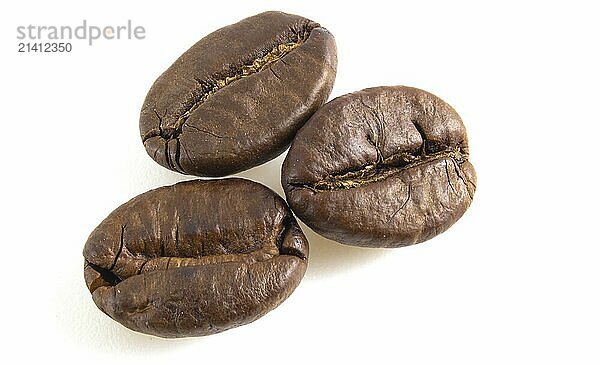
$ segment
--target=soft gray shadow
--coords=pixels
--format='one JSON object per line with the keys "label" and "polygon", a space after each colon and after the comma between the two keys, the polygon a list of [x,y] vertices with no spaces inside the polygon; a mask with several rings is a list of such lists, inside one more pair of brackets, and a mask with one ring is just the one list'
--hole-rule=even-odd
{"label": "soft gray shadow", "polygon": [[284,193],[281,184],[281,167],[287,153],[283,153],[275,159],[238,174],[236,176],[245,178],[264,184],[276,192],[281,196],[284,197]]}
{"label": "soft gray shadow", "polygon": [[372,248],[366,248],[344,245],[320,236],[300,221],[300,225],[309,242],[310,247],[309,258],[309,264],[306,276],[310,279],[317,279],[341,274],[348,271],[373,262],[381,258],[390,251],[390,249]]}
{"label": "soft gray shadow", "polygon": [[163,186],[172,185],[178,182],[200,178],[190,175],[181,174],[170,170],[158,164],[149,158],[144,151],[131,152],[131,157],[127,160],[122,162],[120,166],[120,173],[119,186],[120,190],[126,189],[126,193],[132,197],[147,191],[153,189]]}

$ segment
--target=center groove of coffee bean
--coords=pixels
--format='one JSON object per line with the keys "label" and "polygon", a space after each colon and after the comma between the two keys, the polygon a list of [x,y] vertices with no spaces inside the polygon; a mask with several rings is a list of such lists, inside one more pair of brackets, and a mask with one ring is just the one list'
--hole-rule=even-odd
{"label": "center groove of coffee bean", "polygon": [[[187,257],[181,256],[167,256],[163,253],[155,257],[147,257],[139,267],[134,275],[139,275],[154,271],[167,270],[182,267],[199,266],[232,262],[240,262],[250,265],[259,262],[263,262],[279,255],[292,255],[304,260],[306,257],[298,256],[296,252],[284,252],[283,247],[283,240],[286,233],[290,228],[291,221],[288,217],[282,223],[274,237],[275,241],[267,240],[261,247],[249,252],[228,252],[220,254],[213,254]],[[85,259],[85,265],[90,267],[100,275],[100,279],[96,281],[90,289],[91,293],[101,286],[114,286],[129,277],[121,277],[114,272],[124,247],[124,240],[125,226],[121,227],[120,244],[112,264],[110,268],[102,268]],[[176,226],[175,235],[175,241],[179,240],[178,234],[179,230]],[[164,252],[164,242],[161,242],[160,252]]]}
{"label": "center groove of coffee bean", "polygon": [[144,142],[150,138],[158,136],[166,140],[177,139],[182,132],[182,127],[193,112],[210,97],[220,90],[240,79],[245,78],[266,69],[270,66],[301,45],[307,40],[312,29],[308,28],[296,34],[297,39],[292,42],[281,43],[275,46],[267,53],[263,56],[255,59],[251,62],[244,64],[235,72],[230,75],[214,80],[204,81],[206,80],[195,79],[199,86],[197,91],[200,95],[194,102],[191,107],[184,112],[173,125],[167,126],[162,126],[162,119],[155,110],[159,123],[158,130],[154,129],[148,132],[143,139]]}
{"label": "center groove of coffee bean", "polygon": [[466,156],[461,151],[458,147],[450,150],[449,149],[433,153],[417,156],[407,153],[401,153],[395,154],[379,162],[367,165],[358,170],[337,174],[330,175],[317,182],[308,184],[304,183],[294,184],[290,184],[293,186],[304,188],[317,192],[350,189],[359,187],[363,185],[383,180],[393,175],[405,170],[436,161],[446,159],[452,159],[460,164],[466,160]]}
{"label": "center groove of coffee bean", "polygon": [[173,129],[180,132],[182,127],[192,113],[211,96],[221,89],[240,79],[244,78],[261,71],[265,69],[301,45],[305,40],[305,38],[300,38],[295,42],[285,43],[277,45],[269,52],[265,56],[255,59],[252,63],[243,65],[238,72],[233,75],[214,81],[207,91],[203,81],[197,81],[201,86],[204,92],[200,97],[177,121],[174,125]]}

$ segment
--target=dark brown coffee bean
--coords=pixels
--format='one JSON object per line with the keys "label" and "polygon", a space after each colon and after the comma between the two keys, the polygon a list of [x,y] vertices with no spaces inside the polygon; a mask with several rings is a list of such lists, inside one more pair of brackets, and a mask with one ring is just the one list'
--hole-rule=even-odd
{"label": "dark brown coffee bean", "polygon": [[335,41],[332,35],[318,24],[302,17],[278,12],[265,12],[220,29],[203,38],[183,54],[154,83],[145,100],[140,116],[140,131],[147,153],[161,165],[175,171],[200,176],[223,176],[244,170],[274,158],[286,149],[296,132],[327,99],[332,88],[336,73],[337,62]]}
{"label": "dark brown coffee bean", "polygon": [[347,244],[371,247],[396,247],[425,241],[444,231],[461,217],[470,204],[476,187],[476,174],[468,159],[469,155],[466,130],[458,114],[446,103],[432,94],[418,89],[400,86],[371,88],[336,98],[317,111],[295,137],[282,168],[282,183],[290,206],[300,219],[323,236]]}
{"label": "dark brown coffee bean", "polygon": [[308,243],[283,199],[263,185],[243,179],[226,179],[222,180],[184,182],[150,191],[138,196],[116,209],[91,233],[83,252],[85,259],[85,280],[95,303],[106,314],[132,330],[163,337],[177,337],[209,335],[254,321],[283,302],[298,285],[307,267]]}

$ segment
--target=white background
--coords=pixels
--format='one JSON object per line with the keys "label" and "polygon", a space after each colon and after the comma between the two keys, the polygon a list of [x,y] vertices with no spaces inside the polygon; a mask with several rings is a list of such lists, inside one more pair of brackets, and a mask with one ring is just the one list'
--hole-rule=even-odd
{"label": "white background", "polygon": [[[153,6],[144,2],[20,1],[10,7],[3,1],[1,15],[1,207],[2,278],[1,297],[3,359],[116,364],[141,360],[145,363],[309,363],[494,364],[600,364],[600,249],[598,235],[598,177],[599,33],[598,11],[582,2],[569,1],[564,4],[504,2],[498,4],[414,1],[343,3],[320,1],[189,2],[165,1]],[[370,86],[403,84],[431,91],[455,107],[468,127],[472,161],[478,173],[478,186],[473,204],[461,220],[440,236],[420,245],[392,250],[349,248],[324,239],[305,228],[311,247],[310,266],[303,282],[287,301],[255,323],[205,338],[166,340],[131,332],[97,310],[83,283],[81,248],[92,229],[117,206],[144,191],[190,178],[164,169],[147,157],[138,133],[138,113],[151,82],[187,48],[213,30],[271,8],[309,17],[327,27],[337,39],[339,66],[331,98]],[[145,41],[98,41],[93,47],[76,40],[69,54],[17,54],[17,25],[79,25],[84,18],[92,25],[123,25],[130,19],[147,30]],[[261,182],[282,194],[278,173],[284,156],[238,175]]]}

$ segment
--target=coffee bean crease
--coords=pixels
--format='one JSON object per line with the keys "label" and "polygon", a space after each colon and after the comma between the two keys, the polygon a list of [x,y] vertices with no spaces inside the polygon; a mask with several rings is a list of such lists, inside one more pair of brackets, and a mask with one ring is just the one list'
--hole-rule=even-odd
{"label": "coffee bean crease", "polygon": [[[92,232],[84,248],[84,274],[86,283],[97,306],[108,315],[133,330],[164,337],[200,336],[218,332],[253,321],[275,307],[291,294],[304,274],[307,265],[308,243],[284,200],[269,189],[257,183],[241,179],[224,179],[208,181],[189,181],[158,189],[139,195],[115,210]],[[188,317],[185,321],[178,320],[182,316]]]}

